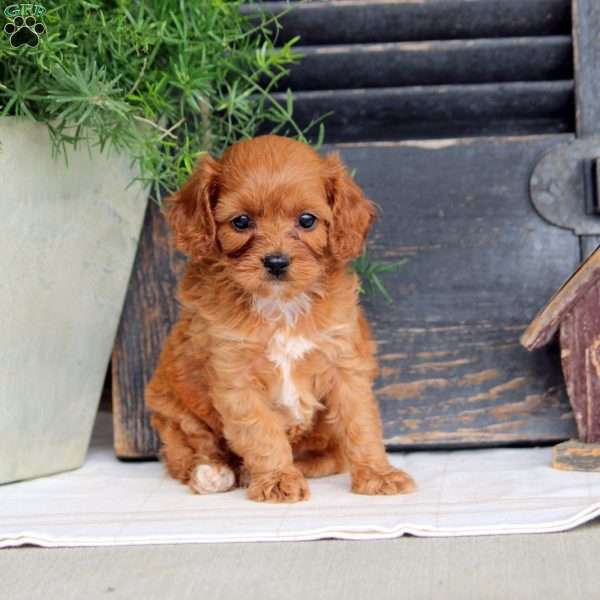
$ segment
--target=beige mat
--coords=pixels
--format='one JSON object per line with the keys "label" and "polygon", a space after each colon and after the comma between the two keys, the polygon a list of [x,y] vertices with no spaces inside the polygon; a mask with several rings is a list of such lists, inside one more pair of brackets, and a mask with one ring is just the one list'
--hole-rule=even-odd
{"label": "beige mat", "polygon": [[34,544],[44,546],[79,546],[211,542],[309,540],[324,538],[359,539],[391,538],[407,534],[422,536],[452,536],[550,532],[569,529],[600,515],[600,474],[561,472],[549,467],[551,452],[549,448],[507,449],[391,454],[392,463],[412,473],[419,485],[418,493],[408,496],[386,497],[366,497],[349,493],[349,478],[346,474],[310,481],[312,496],[310,501],[291,505],[258,504],[247,500],[242,490],[208,496],[193,495],[188,489],[167,477],[159,463],[121,463],[114,458],[109,437],[98,430],[85,466],[74,472],[0,487],[0,547]]}

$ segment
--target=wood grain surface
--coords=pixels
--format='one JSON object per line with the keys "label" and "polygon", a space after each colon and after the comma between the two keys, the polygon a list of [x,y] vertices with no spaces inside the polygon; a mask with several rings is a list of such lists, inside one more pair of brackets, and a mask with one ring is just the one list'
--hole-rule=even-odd
{"label": "wood grain surface", "polygon": [[519,344],[519,337],[532,317],[579,264],[579,240],[573,233],[548,225],[535,212],[526,195],[531,169],[542,152],[563,140],[563,136],[474,139],[337,146],[368,195],[381,205],[382,214],[371,237],[371,252],[377,259],[407,259],[407,263],[385,280],[394,301],[392,305],[377,297],[364,302],[379,344],[381,375],[376,387],[384,422],[386,442],[395,447],[481,444],[485,445],[562,440],[576,432],[562,382],[559,357],[555,346],[530,355]]}
{"label": "wood grain surface", "polygon": [[140,458],[153,456],[158,448],[158,438],[149,423],[149,414],[144,405],[144,389],[156,366],[163,342],[177,316],[176,282],[181,273],[184,262],[182,255],[174,252],[168,244],[168,227],[157,205],[151,201],[146,212],[143,229],[123,310],[112,357],[112,368],[115,451],[120,458]]}

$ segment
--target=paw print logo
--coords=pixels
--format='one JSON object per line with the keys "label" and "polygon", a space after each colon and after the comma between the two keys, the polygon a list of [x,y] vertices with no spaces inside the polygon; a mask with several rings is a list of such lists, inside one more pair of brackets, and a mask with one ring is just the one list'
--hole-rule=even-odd
{"label": "paw print logo", "polygon": [[27,45],[33,48],[37,47],[39,41],[39,37],[46,33],[46,27],[42,22],[38,22],[36,18],[30,15],[24,18],[20,16],[15,17],[13,21],[4,25],[4,32],[10,36],[10,44],[15,48],[23,45]]}

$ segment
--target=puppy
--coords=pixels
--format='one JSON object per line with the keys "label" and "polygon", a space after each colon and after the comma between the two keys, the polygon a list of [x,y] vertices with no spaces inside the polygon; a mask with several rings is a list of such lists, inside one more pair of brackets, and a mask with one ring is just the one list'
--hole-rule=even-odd
{"label": "puppy", "polygon": [[371,386],[376,372],[375,346],[358,302],[359,283],[348,262],[360,254],[376,211],[349,174],[336,152],[322,159],[308,144],[269,134],[232,145],[218,161],[206,155],[185,185],[167,203],[166,216],[174,234],[174,246],[190,257],[179,291],[180,317],[165,343],[156,372],[147,388],[146,401],[152,412],[151,420],[162,442],[161,455],[169,474],[201,494],[226,491],[236,486],[247,487],[247,497],[255,501],[294,502],[310,498],[306,478],[326,476],[349,470],[353,491],[362,494],[394,494],[411,492],[415,485],[408,474],[389,465],[382,439],[382,424]]}

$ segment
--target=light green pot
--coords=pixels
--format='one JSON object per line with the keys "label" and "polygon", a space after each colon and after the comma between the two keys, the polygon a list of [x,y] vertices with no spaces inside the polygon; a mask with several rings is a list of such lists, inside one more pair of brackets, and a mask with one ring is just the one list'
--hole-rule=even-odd
{"label": "light green pot", "polygon": [[134,259],[147,201],[147,192],[139,182],[131,183],[138,171],[128,158],[89,152],[86,145],[68,152],[68,167],[63,156],[52,159],[50,138],[46,126],[29,120],[7,117],[0,121],[0,484],[78,468],[84,461]]}

